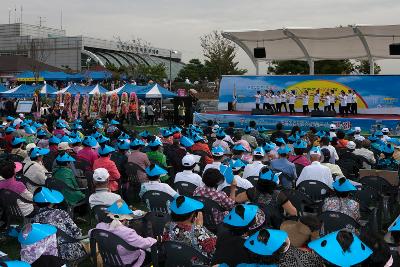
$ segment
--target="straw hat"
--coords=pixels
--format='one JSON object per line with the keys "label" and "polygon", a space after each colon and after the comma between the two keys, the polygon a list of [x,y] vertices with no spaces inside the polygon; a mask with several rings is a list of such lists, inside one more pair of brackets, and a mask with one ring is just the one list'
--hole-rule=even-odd
{"label": "straw hat", "polygon": [[285,221],[281,224],[280,229],[288,233],[289,238],[292,245],[296,247],[301,247],[306,244],[306,243],[310,238],[312,233],[310,228],[306,225],[299,221],[296,221],[288,220],[286,221]]}

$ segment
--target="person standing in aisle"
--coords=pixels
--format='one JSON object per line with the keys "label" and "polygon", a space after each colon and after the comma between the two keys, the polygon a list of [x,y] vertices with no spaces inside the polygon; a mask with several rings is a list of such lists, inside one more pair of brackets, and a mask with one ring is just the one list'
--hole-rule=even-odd
{"label": "person standing in aisle", "polygon": [[344,117],[345,112],[347,117],[348,116],[347,103],[347,96],[343,90],[342,90],[340,95],[338,97],[340,102],[339,111],[341,116]]}
{"label": "person standing in aisle", "polygon": [[280,97],[280,104],[282,109],[282,105],[285,109],[285,112],[288,112],[287,107],[287,94],[285,89],[283,90],[282,91]]}
{"label": "person standing in aisle", "polygon": [[257,91],[257,94],[253,97],[255,97],[256,109],[258,110],[260,109],[260,105],[261,97],[262,97],[260,91]]}
{"label": "person standing in aisle", "polygon": [[307,115],[309,112],[309,96],[307,91],[305,91],[302,97],[303,109],[303,115]]}
{"label": "person standing in aisle", "polygon": [[296,98],[295,92],[294,90],[289,93],[289,107],[290,115],[292,115],[296,113],[295,108],[294,110]]}
{"label": "person standing in aisle", "polygon": [[314,93],[313,102],[313,107],[314,111],[319,110],[317,111],[321,110],[319,108],[320,97],[320,93],[319,89],[317,89],[315,95]]}
{"label": "person standing in aisle", "polygon": [[333,90],[331,90],[330,99],[330,109],[331,111],[335,111],[336,113],[335,106],[335,100],[336,102],[335,91]]}
{"label": "person standing in aisle", "polygon": [[352,104],[353,100],[353,95],[351,90],[350,89],[347,95],[346,93],[346,98],[347,106],[346,104],[347,108],[346,108],[347,110],[347,114],[349,113],[353,114],[353,102]]}

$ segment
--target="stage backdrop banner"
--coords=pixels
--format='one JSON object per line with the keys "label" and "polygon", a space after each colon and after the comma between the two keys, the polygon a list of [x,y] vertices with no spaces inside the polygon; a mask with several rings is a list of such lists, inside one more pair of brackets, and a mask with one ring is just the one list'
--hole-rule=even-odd
{"label": "stage backdrop banner", "polygon": [[[285,76],[272,76],[223,76],[220,85],[218,110],[228,110],[228,102],[236,103],[236,110],[245,111],[249,111],[255,107],[255,96],[258,90],[265,94],[265,90],[272,90],[275,92],[284,90],[289,91],[295,91],[299,97],[305,90],[310,94],[309,104],[311,110],[313,106],[313,96],[318,88],[321,95],[334,90],[336,97],[342,90],[347,93],[349,89],[354,90],[357,96],[358,112],[365,114],[400,114],[400,100],[399,102],[400,79],[400,75],[335,75],[313,76],[307,75]],[[300,112],[302,109],[302,99],[297,99],[295,105],[296,111]],[[339,100],[335,104],[336,111],[338,111]],[[323,107],[320,101],[320,108]]]}
{"label": "stage backdrop banner", "polygon": [[295,116],[291,116],[290,119],[286,116],[251,115],[231,114],[220,114],[194,113],[194,124],[207,125],[207,121],[211,120],[215,123],[223,127],[226,127],[230,121],[234,122],[236,128],[243,128],[249,124],[252,120],[256,121],[257,125],[266,127],[268,129],[275,129],[277,123],[280,122],[284,125],[285,130],[289,130],[294,126],[298,126],[306,131],[310,127],[314,127],[320,130],[328,130],[331,123],[334,124],[341,129],[347,130],[356,126],[361,127],[363,131],[367,132],[369,131],[373,132],[378,128],[388,127],[390,129],[391,133],[396,135],[400,134],[400,124],[399,120],[390,119],[384,120],[357,118],[349,118],[315,117]]}

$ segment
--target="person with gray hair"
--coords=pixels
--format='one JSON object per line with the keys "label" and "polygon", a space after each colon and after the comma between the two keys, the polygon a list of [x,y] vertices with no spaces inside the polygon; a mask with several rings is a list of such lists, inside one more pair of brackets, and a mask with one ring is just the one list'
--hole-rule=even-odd
{"label": "person with gray hair", "polygon": [[108,187],[109,176],[110,176],[106,168],[98,168],[94,170],[93,176],[93,180],[95,184],[95,193],[91,194],[89,198],[89,203],[91,208],[92,208],[97,205],[101,205],[110,206],[116,201],[121,199],[121,196],[117,194],[111,192]]}

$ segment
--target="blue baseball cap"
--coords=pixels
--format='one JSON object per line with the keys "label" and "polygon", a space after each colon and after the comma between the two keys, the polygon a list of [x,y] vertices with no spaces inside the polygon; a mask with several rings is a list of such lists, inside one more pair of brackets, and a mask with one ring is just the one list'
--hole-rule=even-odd
{"label": "blue baseball cap", "polygon": [[71,139],[73,145],[74,144],[81,143],[82,141],[82,140],[79,136],[75,136],[77,137]]}
{"label": "blue baseball cap", "polygon": [[101,156],[107,155],[115,151],[115,149],[114,148],[107,145],[103,146],[105,147],[100,147],[98,150],[98,154]]}
{"label": "blue baseball cap", "polygon": [[317,132],[316,135],[317,136],[321,138],[325,136],[326,136],[326,132],[321,130]]}
{"label": "blue baseball cap", "polygon": [[197,134],[194,134],[192,139],[194,140],[192,141],[196,142],[194,143],[202,141],[205,139],[203,137]]}
{"label": "blue baseball cap", "polygon": [[56,124],[56,128],[58,128],[62,129],[67,127],[67,125],[62,121],[57,121]]}
{"label": "blue baseball cap", "polygon": [[95,138],[96,139],[97,139],[103,135],[101,133],[96,131],[96,132],[91,134],[91,137]]}
{"label": "blue baseball cap", "polygon": [[390,143],[391,143],[396,146],[400,146],[400,140],[396,138],[390,138],[386,141]]}
{"label": "blue baseball cap", "polygon": [[155,164],[153,168],[150,167],[152,166],[147,167],[145,170],[147,175],[150,176],[158,176],[163,175],[168,173],[167,171],[156,164]]}
{"label": "blue baseball cap", "polygon": [[288,141],[291,141],[292,143],[296,142],[299,138],[299,136],[295,135],[291,135],[288,137]]}
{"label": "blue baseball cap", "polygon": [[136,138],[137,139],[135,139],[130,143],[130,147],[143,146],[146,144],[141,140]]}
{"label": "blue baseball cap", "polygon": [[289,146],[285,145],[285,146],[279,148],[277,152],[278,152],[279,155],[285,154],[289,154],[291,152],[291,148]]}
{"label": "blue baseball cap", "polygon": [[24,227],[21,231],[18,236],[18,240],[21,245],[31,245],[48,237],[56,233],[58,229],[54,226],[47,224],[31,223],[33,224],[28,224],[24,226]]}
{"label": "blue baseball cap", "polygon": [[373,253],[371,249],[360,240],[355,234],[351,233],[353,236],[353,241],[348,250],[344,251],[337,239],[338,231],[336,231],[325,236],[321,238],[310,242],[307,246],[310,248],[321,257],[329,262],[338,266],[352,266],[362,262],[366,259]]}
{"label": "blue baseball cap", "polygon": [[37,132],[37,136],[47,136],[47,132],[42,129],[41,129]]}
{"label": "blue baseball cap", "polygon": [[117,143],[117,145],[118,149],[123,150],[129,150],[130,146],[130,142],[129,139],[119,139]]}
{"label": "blue baseball cap", "polygon": [[211,154],[214,156],[223,156],[224,154],[224,149],[220,146],[216,146],[218,147],[213,147],[211,150]]}
{"label": "blue baseball cap", "polygon": [[246,165],[242,160],[238,159],[236,160],[232,160],[230,161],[230,165],[232,168],[232,169],[236,171],[241,169],[242,168],[246,166]]}
{"label": "blue baseball cap", "polygon": [[373,142],[378,140],[379,138],[375,135],[373,134],[369,136],[368,139],[369,140]]}
{"label": "blue baseball cap", "polygon": [[133,214],[133,212],[125,202],[124,200],[120,199],[115,202],[109,207],[105,210],[109,213],[111,213],[115,215],[129,215],[129,216]]}
{"label": "blue baseball cap", "polygon": [[118,125],[121,124],[117,121],[113,119],[108,123],[111,125]]}
{"label": "blue baseball cap", "polygon": [[281,173],[282,172],[276,173],[272,171],[272,170],[267,167],[263,167],[260,171],[259,175],[259,179],[264,180],[268,180],[273,182],[277,184],[279,184],[279,177]]}
{"label": "blue baseball cap", "polygon": [[23,143],[27,142],[26,141],[26,139],[18,137],[14,137],[11,142],[11,145],[17,145]]}
{"label": "blue baseball cap", "polygon": [[71,128],[73,130],[81,130],[83,128],[80,124],[76,123],[74,123]]}
{"label": "blue baseball cap", "polygon": [[36,134],[37,130],[35,127],[31,126],[26,126],[25,125],[24,130],[26,134]]}
{"label": "blue baseball cap", "polygon": [[224,177],[226,182],[229,184],[231,184],[233,182],[234,176],[233,171],[231,167],[223,164],[221,164],[219,169],[221,173]]}
{"label": "blue baseball cap", "polygon": [[400,231],[400,216],[398,216],[396,220],[389,226],[388,231],[391,232],[396,231]]}
{"label": "blue baseball cap", "polygon": [[181,132],[181,128],[177,126],[172,126],[171,128],[170,126],[170,131],[173,133],[180,133]]}
{"label": "blue baseball cap", "polygon": [[62,193],[56,190],[51,189],[44,187],[42,187],[40,191],[41,192],[36,193],[33,198],[33,201],[37,203],[47,203],[56,204],[61,203],[64,199],[64,197]]}
{"label": "blue baseball cap", "polygon": [[68,154],[66,153],[62,154],[64,155],[59,155],[56,157],[56,161],[61,162],[73,162],[76,160]]}
{"label": "blue baseball cap", "polygon": [[49,153],[50,151],[51,150],[42,148],[36,147],[34,147],[30,152],[30,158],[33,159],[37,158],[37,157],[45,155]]}
{"label": "blue baseball cap", "polygon": [[251,131],[254,129],[248,126],[247,125],[244,129],[244,133],[248,133],[247,134],[251,132]]}
{"label": "blue baseball cap", "polygon": [[173,134],[170,130],[166,129],[161,129],[160,131],[161,135],[165,138],[172,136]]}
{"label": "blue baseball cap", "polygon": [[118,138],[119,139],[130,139],[131,138],[127,133],[123,132],[122,131]]}
{"label": "blue baseball cap", "polygon": [[183,196],[179,196],[171,202],[170,207],[171,212],[178,215],[182,215],[191,213],[196,211],[201,210],[204,208],[204,204],[201,202],[197,200],[187,197]]}
{"label": "blue baseball cap", "polygon": [[94,128],[99,129],[103,129],[104,127],[105,126],[101,123],[99,123],[98,121],[94,124]]}
{"label": "blue baseball cap", "polygon": [[72,144],[72,141],[70,137],[66,135],[64,135],[60,140],[60,142],[65,142],[69,144]]}
{"label": "blue baseball cap", "polygon": [[90,147],[95,147],[97,145],[97,141],[94,137],[90,136],[85,136],[82,142],[82,144],[83,144]]}
{"label": "blue baseball cap", "polygon": [[273,150],[274,148],[275,150],[276,145],[275,143],[269,142],[270,143],[265,143],[263,147],[264,151],[269,152]]}
{"label": "blue baseball cap", "polygon": [[14,121],[15,119],[15,118],[11,116],[7,116],[6,119],[6,121],[11,122],[9,121]]}
{"label": "blue baseball cap", "polygon": [[338,179],[332,184],[332,185],[335,191],[342,192],[358,191],[357,190],[357,188],[347,179],[343,177]]}
{"label": "blue baseball cap", "polygon": [[[244,246],[250,251],[255,254],[262,256],[270,256],[274,254],[285,242],[289,235],[284,231],[280,230],[268,229],[262,229],[251,236],[245,241]],[[263,236],[266,235],[265,231],[269,232],[269,237],[267,242],[265,242]]]}
{"label": "blue baseball cap", "polygon": [[180,144],[184,147],[190,147],[194,145],[194,144],[193,140],[185,136],[182,136],[180,139]]}
{"label": "blue baseball cap", "polygon": [[247,204],[240,204],[233,208],[229,213],[229,214],[224,217],[223,222],[225,224],[236,227],[246,227],[255,219],[258,209],[259,208],[255,205]]}
{"label": "blue baseball cap", "polygon": [[71,131],[68,135],[68,137],[72,138],[70,139],[77,137],[78,135],[78,133],[76,132]]}
{"label": "blue baseball cap", "polygon": [[12,260],[8,261],[4,261],[3,263],[4,263],[6,267],[30,267],[32,266],[28,263],[24,261],[16,260]]}
{"label": "blue baseball cap", "polygon": [[268,130],[263,126],[258,126],[257,125],[256,130],[260,132],[264,132]]}
{"label": "blue baseball cap", "polygon": [[314,147],[316,146],[312,147],[309,153],[311,155],[319,155],[323,154],[321,152],[321,150],[319,146]]}
{"label": "blue baseball cap", "polygon": [[31,125],[36,128],[40,128],[44,125],[43,124],[36,122],[35,122]]}
{"label": "blue baseball cap", "polygon": [[281,137],[279,137],[275,139],[275,143],[277,143],[286,144],[285,140]]}
{"label": "blue baseball cap", "polygon": [[140,133],[139,132],[139,136],[143,138],[146,138],[152,135],[146,130],[144,131]]}
{"label": "blue baseball cap", "polygon": [[246,148],[241,144],[236,144],[232,149],[232,150],[239,151],[247,152]]}
{"label": "blue baseball cap", "polygon": [[373,134],[378,137],[382,137],[383,135],[382,131],[378,130],[380,131],[377,131]]}
{"label": "blue baseball cap", "polygon": [[103,135],[99,136],[101,137],[96,138],[96,139],[99,144],[103,144],[107,143],[110,139],[111,138],[106,137]]}
{"label": "blue baseball cap", "polygon": [[221,129],[217,131],[219,132],[216,133],[216,137],[222,138],[226,137],[226,133]]}
{"label": "blue baseball cap", "polygon": [[153,147],[162,146],[162,144],[160,140],[156,139],[148,143],[149,148],[150,147]]}
{"label": "blue baseball cap", "polygon": [[293,145],[294,148],[299,149],[306,149],[307,147],[307,142],[303,140],[297,140]]}
{"label": "blue baseball cap", "polygon": [[394,147],[390,144],[383,144],[381,145],[379,150],[383,153],[391,154],[394,153]]}
{"label": "blue baseball cap", "polygon": [[5,131],[7,133],[11,133],[17,130],[13,127],[10,126],[6,128]]}
{"label": "blue baseball cap", "polygon": [[263,148],[262,147],[258,147],[253,151],[253,155],[260,156],[265,156],[265,152]]}
{"label": "blue baseball cap", "polygon": [[58,144],[62,141],[58,138],[59,137],[53,136],[49,138],[49,143],[54,144]]}

